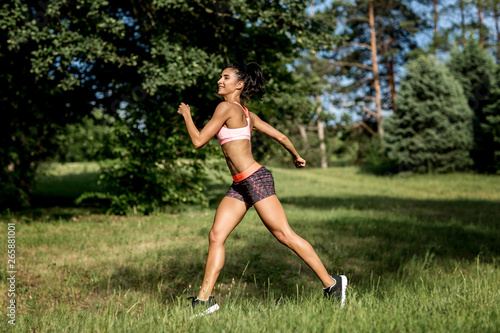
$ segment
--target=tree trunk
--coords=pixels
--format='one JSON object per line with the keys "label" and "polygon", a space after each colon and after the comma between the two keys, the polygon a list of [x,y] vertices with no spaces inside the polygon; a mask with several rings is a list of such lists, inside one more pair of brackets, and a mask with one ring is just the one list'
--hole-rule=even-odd
{"label": "tree trunk", "polygon": [[481,0],[478,0],[477,2],[478,12],[478,16],[479,34],[479,40],[481,47],[484,47],[484,37],[483,32],[482,13],[482,5]]}
{"label": "tree trunk", "polygon": [[394,60],[391,56],[390,58],[386,58],[386,62],[385,62],[387,70],[387,79],[390,92],[392,108],[394,112],[397,112],[396,99],[397,95],[396,88],[395,79],[394,64]]}
{"label": "tree trunk", "polygon": [[323,122],[320,118],[321,114],[323,111],[322,106],[319,95],[315,95],[315,100],[318,106],[317,107],[316,112],[318,119],[317,118],[317,123],[318,137],[320,141],[321,166],[324,169],[328,167],[326,149],[324,130],[324,126]]}
{"label": "tree trunk", "polygon": [[299,123],[298,127],[302,140],[307,143],[308,142],[308,138],[306,128],[304,125],[300,124]]}
{"label": "tree trunk", "polygon": [[374,85],[377,112],[377,131],[381,138],[383,136],[382,119],[382,111],[381,102],[380,87],[378,71],[377,49],[376,38],[375,24],[374,13],[374,0],[370,0],[369,7],[369,22],[371,34],[371,45],[373,69]]}
{"label": "tree trunk", "polygon": [[438,34],[438,0],[433,0],[434,18],[434,36],[433,41],[434,55],[436,62],[437,60],[437,54]]}
{"label": "tree trunk", "polygon": [[499,20],[499,16],[498,5],[496,1],[493,4],[493,9],[495,25],[497,37],[496,46],[497,50],[496,59],[497,57],[497,62],[500,62],[500,35]]}
{"label": "tree trunk", "polygon": [[465,4],[464,0],[460,0],[459,3],[461,14],[461,19],[462,37],[462,44],[465,48],[466,42],[466,34],[465,15]]}

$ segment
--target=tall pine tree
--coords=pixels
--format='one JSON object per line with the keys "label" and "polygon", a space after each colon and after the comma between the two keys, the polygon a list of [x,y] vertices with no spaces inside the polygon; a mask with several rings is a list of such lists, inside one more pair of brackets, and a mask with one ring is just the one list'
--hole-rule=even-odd
{"label": "tall pine tree", "polygon": [[497,174],[500,174],[500,69],[498,69],[496,76],[496,83],[491,92],[490,100],[491,102],[483,109],[486,122],[483,126],[484,131],[491,135],[493,140],[491,147],[493,151],[493,166],[491,170],[492,172],[496,171]]}
{"label": "tall pine tree", "polygon": [[494,59],[485,49],[481,47],[478,41],[470,39],[464,48],[457,48],[452,53],[448,66],[455,77],[461,84],[470,106],[474,112],[474,119],[473,123],[474,135],[474,144],[471,154],[476,169],[481,172],[495,172],[494,139],[492,131],[492,125],[486,114],[485,110],[494,100],[492,99],[496,78],[497,66]]}
{"label": "tall pine tree", "polygon": [[472,144],[472,120],[473,114],[468,105],[461,86],[453,77],[444,65],[437,64],[428,57],[421,57],[407,64],[407,75],[402,81],[398,101],[398,112],[387,118],[384,124],[385,135],[384,139],[389,157],[409,169],[419,173],[430,172],[448,172],[465,169],[472,164],[469,154]]}
{"label": "tall pine tree", "polygon": [[[426,21],[416,14],[409,0],[393,0],[389,1],[373,0],[356,0],[345,6],[342,13],[345,24],[345,36],[348,41],[331,56],[334,64],[339,66],[336,75],[342,77],[341,81],[346,82],[343,89],[356,104],[356,109],[363,115],[362,122],[357,123],[372,132],[368,126],[382,122],[382,110],[390,109],[397,111],[395,105],[397,98],[396,92],[399,81],[398,73],[400,68],[406,60],[406,54],[417,47],[415,34],[418,29],[426,26]],[[377,126],[375,131],[382,135],[382,128]]]}

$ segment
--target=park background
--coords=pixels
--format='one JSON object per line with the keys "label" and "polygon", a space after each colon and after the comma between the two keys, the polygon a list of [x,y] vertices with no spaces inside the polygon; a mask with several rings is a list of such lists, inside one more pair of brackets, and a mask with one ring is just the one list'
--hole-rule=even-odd
{"label": "park background", "polygon": [[[500,0],[361,1],[175,1],[42,0],[38,1],[6,1],[0,8],[0,44],[2,119],[0,127],[0,218],[7,237],[7,222],[16,224],[17,294],[17,330],[22,331],[274,331],[497,331],[500,324],[500,230],[500,68]],[[198,151],[192,147],[182,119],[176,112],[180,100],[189,104],[199,129],[207,122],[220,99],[215,92],[218,75],[228,62],[259,62],[268,80],[264,100],[248,102],[249,109],[290,137],[309,165],[305,170],[294,170],[289,156],[277,143],[256,133],[251,139],[256,160],[272,169],[278,192],[293,228],[313,245],[331,273],[344,273],[350,277],[349,301],[343,310],[321,299],[321,290],[311,271],[267,232],[252,209],[227,242],[227,261],[214,294],[224,310],[214,316],[191,322],[185,297],[194,295],[202,278],[209,230],[215,209],[231,181],[215,139]],[[8,305],[7,270],[1,270],[2,314]],[[0,330],[14,328],[2,323]]]}

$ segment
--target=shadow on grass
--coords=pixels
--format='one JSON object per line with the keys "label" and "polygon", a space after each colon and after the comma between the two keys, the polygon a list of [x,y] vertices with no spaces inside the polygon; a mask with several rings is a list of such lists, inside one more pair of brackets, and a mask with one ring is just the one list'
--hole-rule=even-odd
{"label": "shadow on grass", "polygon": [[[371,275],[397,276],[402,268],[414,257],[424,258],[429,252],[442,259],[474,260],[479,254],[483,260],[492,260],[500,255],[500,215],[499,202],[482,200],[423,200],[396,198],[384,196],[320,197],[286,197],[279,197],[287,210],[287,206],[323,211],[333,211],[332,218],[319,221],[302,220],[294,218],[297,232],[305,237],[320,253],[327,269],[348,274],[350,278],[361,290],[370,288]],[[318,287],[314,273],[288,249],[276,241],[263,226],[262,232],[265,236],[240,235],[237,246],[234,242],[227,251],[227,259],[218,283],[230,283],[233,278],[239,278],[247,266],[246,274],[241,281],[252,287],[254,295],[264,295],[269,282],[274,283],[272,287],[277,293],[293,296],[297,286],[313,280]],[[115,267],[109,279],[94,286],[98,291],[115,290],[144,290],[153,293],[160,291],[163,298],[168,299],[182,294],[190,283],[202,282],[206,253],[187,248],[184,252],[158,250],[154,255],[147,253],[138,259],[148,263],[140,267],[132,263]],[[78,175],[68,175],[69,178],[55,178],[43,184],[46,190],[36,192],[34,208],[21,213],[29,221],[70,220],[75,216],[104,213],[106,208],[98,203],[92,207],[74,207],[73,199],[88,189],[76,184],[86,183],[85,177],[78,179],[72,189],[67,189],[64,195],[58,196],[60,186],[71,187],[70,182]],[[229,184],[209,183],[206,193],[213,212],[228,189]],[[347,214],[345,219],[335,217],[334,209],[346,209],[359,212],[374,211],[375,214]],[[192,285],[186,296],[197,293],[199,286]],[[230,236],[230,240],[238,236],[238,228]]]}
{"label": "shadow on grass", "polygon": [[[392,277],[391,282],[398,278],[408,263],[416,258],[424,259],[429,255],[448,264],[458,261],[475,261],[478,256],[484,261],[495,261],[500,255],[500,230],[498,226],[499,214],[497,203],[488,201],[452,200],[417,200],[382,197],[359,196],[350,198],[320,197],[297,198],[285,197],[281,201],[286,205],[294,205],[300,208],[327,210],[345,208],[358,211],[369,210],[379,211],[385,214],[347,214],[345,219],[334,217],[316,221],[294,219],[295,231],[306,238],[318,252],[326,267],[332,274],[345,273],[360,292],[371,291],[374,276]],[[297,285],[320,290],[320,285],[312,271],[286,247],[278,243],[264,227],[250,236],[236,229],[229,237],[226,256],[227,260],[217,283],[230,284],[233,278],[238,282],[246,267],[246,272],[241,281],[247,284],[250,295],[264,298],[270,282],[276,294],[294,297]],[[117,268],[111,278],[113,289],[157,290],[159,284],[163,285],[161,293],[164,300],[186,293],[186,297],[197,293],[199,286],[186,291],[188,284],[201,283],[207,253],[188,249],[182,253],[173,251],[157,253],[157,261],[143,269],[127,266]],[[222,297],[228,296],[228,289],[220,291]]]}
{"label": "shadow on grass", "polygon": [[[71,206],[66,206],[38,207],[10,212],[3,217],[9,220],[14,219],[28,224],[33,223],[61,221],[74,222],[91,215],[100,214],[105,214],[108,208],[96,206],[95,207],[87,206]],[[57,203],[61,205],[61,202]]]}
{"label": "shadow on grass", "polygon": [[411,216],[423,221],[430,221],[439,223],[455,221],[461,224],[468,224],[484,226],[493,229],[500,229],[500,202],[483,200],[436,200],[402,199],[384,196],[366,196],[338,197],[331,196],[327,197],[285,197],[281,199],[281,203],[309,209],[330,210],[340,208],[344,208],[361,211],[372,210],[383,212],[388,212],[394,215]]}
{"label": "shadow on grass", "polygon": [[[445,262],[456,261],[475,261],[479,255],[482,261],[496,261],[500,255],[500,212],[498,202],[478,200],[427,200],[402,199],[380,196],[355,196],[347,198],[325,197],[286,197],[281,200],[286,205],[292,205],[302,209],[328,210],[335,217],[335,209],[346,209],[356,211],[374,211],[374,214],[347,214],[343,211],[342,216],[318,221],[296,221],[297,226],[313,224],[313,232],[309,227],[308,232],[314,237],[315,247],[328,256],[329,264],[343,272],[351,272],[360,280],[368,281],[370,274],[383,276],[396,275],[413,258],[424,258],[430,254],[434,257]],[[338,243],[337,250],[331,246]]]}
{"label": "shadow on grass", "polygon": [[[269,243],[256,243],[251,245],[244,251],[237,251],[233,248],[229,248],[226,253],[227,259],[218,279],[214,290],[218,300],[224,299],[232,291],[233,295],[242,291],[242,284],[246,284],[246,290],[251,296],[264,298],[269,288],[269,282],[275,293],[286,295],[296,295],[296,286],[304,276],[299,273],[301,266],[304,271],[309,269],[291,251],[275,241],[270,239]],[[118,290],[129,290],[148,292],[152,294],[160,293],[163,301],[172,300],[179,296],[191,297],[197,295],[204,275],[206,253],[193,253],[188,250],[182,254],[172,252],[145,268],[140,268],[133,264],[116,267],[107,284],[103,281],[97,286],[98,292]],[[307,279],[317,282],[313,272],[306,271]],[[287,260],[276,260],[275,254],[287,257]],[[274,252],[273,257],[265,254],[267,248]],[[145,255],[143,260],[147,261],[149,257]]]}
{"label": "shadow on grass", "polygon": [[380,246],[386,245],[387,250],[407,249],[408,255],[424,253],[429,250],[443,256],[473,258],[480,254],[500,255],[500,249],[500,211],[498,202],[481,200],[422,200],[402,199],[380,196],[357,196],[348,198],[322,197],[286,197],[281,201],[285,204],[310,209],[329,210],[343,208],[359,211],[371,210],[386,213],[387,218],[369,216],[357,219],[352,217],[345,221],[339,220],[318,222],[318,227],[325,233],[338,233],[340,228],[340,232],[347,232],[354,236],[362,238],[369,237],[376,237]]}

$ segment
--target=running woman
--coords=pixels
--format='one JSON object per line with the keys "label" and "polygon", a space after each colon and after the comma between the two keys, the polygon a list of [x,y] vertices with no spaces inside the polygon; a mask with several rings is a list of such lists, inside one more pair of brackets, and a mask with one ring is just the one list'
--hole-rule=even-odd
{"label": "running woman", "polygon": [[289,139],[285,135],[262,120],[242,104],[255,94],[261,99],[264,92],[263,88],[264,80],[262,70],[257,63],[249,63],[245,66],[230,64],[224,69],[218,82],[218,94],[225,99],[217,107],[211,119],[200,132],[193,122],[189,105],[181,103],[176,111],[183,116],[192,143],[196,149],[203,147],[215,134],[219,141],[234,182],[218,206],[209,236],[209,249],[203,282],[197,297],[192,297],[192,307],[200,310],[201,315],[217,311],[219,307],[211,294],[225,260],[225,242],[229,234],[240,222],[249,208],[253,206],[264,224],[277,240],[291,249],[313,270],[323,284],[325,297],[339,300],[341,305],[344,306],[347,282],[345,275],[329,275],[321,261],[310,244],[294,232],[289,225],[283,208],[275,193],[273,177],[269,171],[254,160],[251,149],[251,129],[255,130],[276,140],[290,153],[296,168],[305,168],[306,162],[298,153]]}

